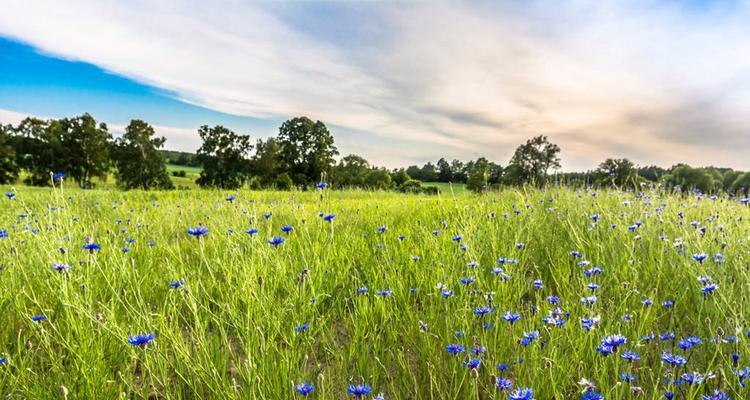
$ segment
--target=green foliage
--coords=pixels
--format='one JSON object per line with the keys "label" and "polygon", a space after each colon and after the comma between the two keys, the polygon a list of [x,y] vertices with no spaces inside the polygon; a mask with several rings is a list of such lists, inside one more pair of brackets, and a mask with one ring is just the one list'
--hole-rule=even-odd
{"label": "green foliage", "polygon": [[395,185],[388,171],[384,168],[374,168],[368,172],[364,183],[367,188],[383,190],[392,189]]}
{"label": "green foliage", "polygon": [[288,173],[284,172],[284,173],[279,174],[276,178],[274,182],[274,187],[279,190],[290,190],[294,187],[294,183]]}
{"label": "green foliage", "polygon": [[222,126],[209,127],[205,125],[200,128],[198,132],[203,142],[197,153],[196,159],[203,169],[197,182],[202,187],[216,187],[226,189],[236,189],[242,186],[248,178],[248,161],[246,157],[252,148],[249,137],[245,135],[240,135]]}
{"label": "green foliage", "polygon": [[273,138],[269,138],[264,141],[260,139],[256,142],[255,153],[250,161],[250,171],[252,176],[257,177],[258,184],[266,187],[274,185],[276,179],[282,168],[280,162],[281,154],[281,147],[277,139]]}
{"label": "green foliage", "polygon": [[296,184],[314,184],[330,173],[335,161],[333,157],[338,154],[333,137],[323,122],[319,121],[314,122],[306,117],[297,117],[283,123],[279,129],[278,141],[281,148],[279,160],[285,171],[289,173]]}
{"label": "green foliage", "polygon": [[105,123],[98,123],[89,113],[78,117],[54,120],[50,123],[49,130],[54,138],[59,138],[63,151],[63,172],[78,183],[82,187],[90,187],[92,178],[97,177],[106,181],[110,165],[110,142],[112,138]]}
{"label": "green foliage", "polygon": [[339,187],[364,187],[368,176],[371,170],[370,165],[366,159],[356,155],[348,155],[341,160],[338,165],[334,168],[332,182]]}
{"label": "green foliage", "polygon": [[488,160],[482,156],[471,165],[466,185],[468,190],[475,192],[481,192],[487,188],[490,168]]}
{"label": "green foliage", "polygon": [[132,120],[126,128],[125,134],[114,141],[113,162],[117,168],[116,177],[118,186],[126,190],[133,189],[172,189],[173,185],[169,178],[164,160],[158,149],[164,145],[165,137],[155,137],[155,131],[150,125],[140,120]]}
{"label": "green foliage", "polygon": [[717,188],[717,183],[714,177],[707,169],[699,168],[695,168],[682,164],[676,165],[664,179],[667,184],[673,187],[679,187],[682,191],[693,190],[698,190],[705,193],[711,192]]}
{"label": "green foliage", "polygon": [[609,158],[600,164],[597,170],[597,174],[596,183],[600,186],[613,185],[617,187],[623,187],[627,186],[632,188],[637,186],[640,181],[638,174],[633,163],[628,158],[616,159]]}
{"label": "green foliage", "polygon": [[400,169],[394,170],[391,174],[391,176],[395,184],[399,186],[403,185],[406,182],[412,179],[405,170],[406,169],[401,168]]}
{"label": "green foliage", "polygon": [[509,164],[509,167],[506,173],[509,183],[518,184],[528,184],[542,185],[545,183],[548,171],[552,169],[560,168],[560,158],[558,157],[560,150],[559,146],[550,142],[546,136],[540,135],[528,140],[517,148]]}
{"label": "green foliage", "polygon": [[0,124],[0,184],[14,183],[17,180],[19,172],[19,168],[16,162],[15,150],[10,142],[11,142],[11,134],[13,127],[9,125],[4,125]]}

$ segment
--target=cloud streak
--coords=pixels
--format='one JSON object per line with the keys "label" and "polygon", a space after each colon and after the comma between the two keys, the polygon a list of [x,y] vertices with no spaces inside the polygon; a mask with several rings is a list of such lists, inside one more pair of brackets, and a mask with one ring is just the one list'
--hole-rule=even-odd
{"label": "cloud streak", "polygon": [[405,161],[431,160],[443,155],[461,158],[484,156],[504,162],[518,143],[535,134],[546,134],[562,146],[565,169],[590,168],[607,156],[628,156],[641,163],[670,163],[719,164],[750,169],[750,120],[746,117],[750,96],[750,50],[747,2],[732,2],[697,8],[678,2],[623,1],[619,2],[404,2],[343,4],[211,2],[193,1],[35,1],[9,0],[0,16],[0,34],[14,37],[56,56],[93,63],[110,71],[176,93],[180,100],[234,114],[277,120],[302,113],[325,121],[346,134],[343,150],[356,149],[377,163],[400,164],[390,152],[396,144]]}

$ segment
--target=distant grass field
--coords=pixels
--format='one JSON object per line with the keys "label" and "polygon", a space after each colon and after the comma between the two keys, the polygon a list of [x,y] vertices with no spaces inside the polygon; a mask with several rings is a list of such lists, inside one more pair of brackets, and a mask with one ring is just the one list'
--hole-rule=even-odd
{"label": "distant grass field", "polygon": [[[50,399],[175,398],[285,399],[306,397],[323,399],[374,398],[379,392],[386,399],[532,399],[517,387],[533,389],[533,399],[597,399],[580,382],[592,381],[605,399],[662,399],[665,392],[676,392],[675,399],[711,399],[717,389],[736,399],[750,398],[750,390],[740,386],[743,368],[750,364],[749,327],[750,207],[728,198],[677,197],[664,193],[583,192],[564,189],[510,190],[482,195],[433,196],[361,191],[287,192],[209,191],[130,192],[20,187],[0,208],[0,396],[7,398]],[[205,235],[188,234],[193,228],[207,228]]]}
{"label": "distant grass field", "polygon": [[422,185],[426,187],[438,187],[442,194],[450,194],[451,192],[456,193],[462,193],[466,191],[466,185],[462,183],[455,183],[433,182],[423,182]]}

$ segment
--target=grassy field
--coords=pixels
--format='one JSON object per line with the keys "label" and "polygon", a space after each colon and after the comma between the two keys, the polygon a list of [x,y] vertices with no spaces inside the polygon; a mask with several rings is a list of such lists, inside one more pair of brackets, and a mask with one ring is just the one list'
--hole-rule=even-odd
{"label": "grassy field", "polygon": [[[290,399],[306,397],[324,399],[362,398],[409,399],[532,399],[517,388],[532,388],[534,399],[610,399],[659,399],[674,391],[676,399],[722,399],[717,389],[738,400],[750,395],[740,384],[750,357],[747,334],[750,299],[748,284],[750,209],[735,199],[610,192],[511,190],[480,196],[468,194],[425,196],[366,191],[272,192],[171,191],[159,192],[21,188],[0,207],[0,397],[33,399],[198,398]],[[194,237],[187,231],[205,227],[208,233]],[[276,246],[268,243],[274,236],[285,240]],[[596,388],[587,390],[584,382],[595,382]]]}

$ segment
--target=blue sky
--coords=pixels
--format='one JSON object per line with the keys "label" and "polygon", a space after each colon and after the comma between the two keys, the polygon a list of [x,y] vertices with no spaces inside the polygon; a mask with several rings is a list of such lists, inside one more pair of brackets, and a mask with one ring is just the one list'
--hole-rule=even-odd
{"label": "blue sky", "polygon": [[545,134],[561,146],[565,170],[590,169],[606,157],[628,157],[641,164],[669,165],[682,161],[697,165],[721,165],[749,169],[750,131],[747,108],[750,103],[750,8],[746,1],[508,1],[289,1],[257,2],[180,0],[99,2],[91,0],[51,1],[8,0],[0,17],[0,122],[14,122],[23,116],[60,117],[89,112],[117,132],[132,118],[145,119],[167,138],[167,148],[192,151],[200,145],[195,129],[202,124],[221,124],[256,138],[274,135],[281,121],[300,114],[325,121],[334,134],[341,154],[360,153],[375,164],[396,167],[444,157],[466,159],[484,156],[505,165],[517,144],[534,135]]}

